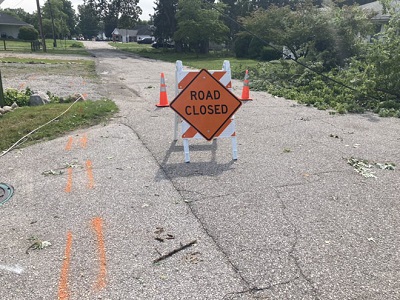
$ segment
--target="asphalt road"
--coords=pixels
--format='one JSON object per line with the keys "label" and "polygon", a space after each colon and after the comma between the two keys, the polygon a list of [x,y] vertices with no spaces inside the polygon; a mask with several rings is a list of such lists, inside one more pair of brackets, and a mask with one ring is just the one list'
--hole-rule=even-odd
{"label": "asphalt road", "polygon": [[[160,73],[164,72],[170,101],[174,98],[175,64],[138,58],[114,50],[103,43],[87,42],[86,46],[92,49],[106,95],[118,104],[120,112],[110,124],[75,132],[68,136],[12,152],[0,158],[0,181],[15,186],[14,196],[0,208],[0,299],[300,299],[400,299],[399,171],[383,169],[384,163],[399,163],[400,141],[400,120],[392,118],[380,118],[372,114],[354,115],[334,115],[260,92],[250,92],[254,100],[243,105],[236,114],[239,160],[232,161],[230,139],[218,139],[211,142],[196,140],[190,142],[191,163],[184,163],[182,140],[173,141],[174,112],[169,108],[158,108]],[[347,161],[351,158],[367,161],[371,168],[364,168],[364,175],[373,174],[369,179],[358,172]],[[32,243],[29,237],[37,237],[53,244],[41,250],[27,249]],[[242,82],[233,81],[234,92],[240,95]],[[157,264],[153,261],[165,254],[171,254]]]}

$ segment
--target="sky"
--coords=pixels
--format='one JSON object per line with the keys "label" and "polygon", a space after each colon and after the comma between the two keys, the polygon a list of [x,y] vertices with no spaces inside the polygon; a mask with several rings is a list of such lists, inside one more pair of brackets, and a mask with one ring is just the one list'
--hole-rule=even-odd
{"label": "sky", "polygon": [[[21,8],[30,13],[37,10],[36,0],[0,0],[0,8]],[[143,12],[139,19],[145,20],[149,20],[149,14],[154,14],[153,8],[155,5],[153,0],[139,0],[139,7],[141,7]],[[70,0],[76,12],[77,12],[77,5],[83,4],[83,0]],[[39,0],[40,5],[43,6],[46,0]]]}

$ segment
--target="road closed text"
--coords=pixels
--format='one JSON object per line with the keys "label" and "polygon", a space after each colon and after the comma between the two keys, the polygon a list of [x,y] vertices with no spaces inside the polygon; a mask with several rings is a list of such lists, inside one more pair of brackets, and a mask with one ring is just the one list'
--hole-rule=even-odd
{"label": "road closed text", "polygon": [[187,105],[185,108],[185,113],[188,115],[207,115],[216,114],[214,115],[223,114],[228,114],[228,106],[224,104],[209,103],[212,101],[219,100],[221,95],[217,89],[212,91],[190,91],[190,101],[210,101],[206,104],[197,105],[199,103],[195,103],[192,105]]}

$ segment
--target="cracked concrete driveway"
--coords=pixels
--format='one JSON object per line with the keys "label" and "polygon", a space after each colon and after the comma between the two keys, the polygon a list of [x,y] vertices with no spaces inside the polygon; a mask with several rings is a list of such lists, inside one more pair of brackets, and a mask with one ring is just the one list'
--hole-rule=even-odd
{"label": "cracked concrete driveway", "polygon": [[[199,140],[191,141],[191,164],[184,163],[182,140],[173,143],[173,110],[155,108],[159,95],[160,71],[165,73],[170,101],[174,96],[174,64],[140,58],[117,51],[103,43],[87,42],[87,46],[96,57],[97,70],[101,77],[104,89],[120,108],[120,113],[109,125],[76,132],[72,136],[74,142],[72,151],[65,151],[67,137],[15,151],[1,158],[1,181],[15,186],[15,195],[8,203],[0,207],[1,224],[0,291],[5,299],[122,299],[400,299],[399,171],[378,168],[374,163],[398,162],[400,143],[400,119],[384,119],[371,114],[355,115],[334,115],[260,92],[252,92],[253,101],[242,106],[236,115],[239,157],[237,161],[231,160],[231,145],[229,139],[219,139],[209,142]],[[368,161],[376,178],[365,178],[346,162],[351,157]],[[37,235],[53,243],[51,247],[26,254],[27,237]],[[61,166],[73,161],[75,167],[59,176],[43,176],[41,172]],[[156,265],[152,260],[196,239],[197,244],[174,254]],[[101,236],[91,225],[96,218],[103,221]],[[239,95],[242,83],[233,81],[234,92]],[[65,187],[72,177],[72,192],[66,192]],[[68,245],[68,234],[73,235],[72,244]],[[81,139],[87,139],[87,146],[82,147]]]}

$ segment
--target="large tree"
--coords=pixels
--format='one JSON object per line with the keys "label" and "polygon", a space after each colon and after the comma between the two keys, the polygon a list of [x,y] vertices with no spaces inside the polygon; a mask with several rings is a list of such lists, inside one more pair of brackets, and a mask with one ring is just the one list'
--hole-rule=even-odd
{"label": "large tree", "polygon": [[43,10],[43,21],[44,31],[47,36],[52,36],[52,18],[54,22],[55,35],[60,38],[61,38],[75,34],[75,29],[76,23],[75,12],[72,6],[71,1],[67,0],[48,0],[44,3]]}
{"label": "large tree", "polygon": [[313,6],[303,7],[293,12],[289,6],[280,7],[276,6],[272,6],[268,10],[258,9],[250,16],[242,19],[246,29],[260,37],[267,43],[271,43],[277,46],[288,48],[291,52],[295,59],[307,55],[311,42],[315,39],[316,29],[319,28],[323,31],[327,29],[323,20],[319,18],[318,12]]}
{"label": "large tree", "polygon": [[278,48],[286,47],[295,60],[301,58],[308,58],[313,61],[318,60],[323,62],[325,66],[329,68],[338,65],[342,65],[347,58],[355,54],[358,36],[362,35],[368,32],[368,16],[356,7],[349,7],[339,8],[335,6],[321,10],[309,0],[299,4],[294,11],[288,6],[281,7],[273,6],[267,10],[259,9],[250,16],[243,19],[243,22],[247,30],[262,38],[267,43],[269,43]]}
{"label": "large tree", "polygon": [[100,19],[103,23],[106,36],[111,36],[112,31],[117,27],[126,28],[133,28],[136,24],[142,11],[140,7],[138,6],[139,0],[88,0],[86,3],[95,9]]}
{"label": "large tree", "polygon": [[32,25],[36,26],[38,22],[37,21],[37,15],[35,12],[33,13],[32,14],[27,12],[21,8],[11,9],[12,8],[8,8],[4,9],[0,9],[0,12],[3,12],[14,17],[31,25]]}
{"label": "large tree", "polygon": [[229,29],[220,18],[219,12],[213,9],[208,3],[201,0],[180,0],[177,13],[177,30],[174,35],[175,41],[181,44],[191,46],[189,47],[197,52],[195,53],[208,53],[209,49],[209,42],[221,43],[227,40]]}
{"label": "large tree", "polygon": [[78,33],[82,34],[85,38],[90,38],[97,35],[100,30],[101,30],[100,21],[95,10],[92,6],[88,4],[84,0],[84,4],[78,6],[78,22],[77,29]]}
{"label": "large tree", "polygon": [[400,24],[400,11],[397,6],[393,5],[390,1],[387,0],[382,2],[386,8],[390,18],[389,22],[384,26],[384,31],[379,33],[372,39],[372,43],[365,44],[365,50],[361,56],[353,60],[348,74],[352,83],[363,88],[363,92],[368,95],[373,96],[377,99],[388,100],[392,100],[396,102],[396,106],[391,106],[400,108],[400,82],[399,78],[400,62],[400,36],[399,32]]}
{"label": "large tree", "polygon": [[153,17],[154,21],[154,25],[156,28],[154,34],[157,40],[164,42],[172,38],[176,30],[177,24],[176,18],[176,14],[178,2],[178,0],[158,0],[154,3],[156,4],[155,13]]}
{"label": "large tree", "polygon": [[224,22],[229,29],[229,37],[228,42],[230,49],[233,41],[235,39],[236,35],[240,30],[240,26],[239,19],[242,17],[248,16],[251,11],[251,4],[250,0],[222,0],[221,2],[225,4],[224,15]]}

